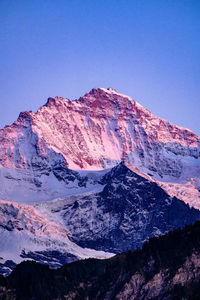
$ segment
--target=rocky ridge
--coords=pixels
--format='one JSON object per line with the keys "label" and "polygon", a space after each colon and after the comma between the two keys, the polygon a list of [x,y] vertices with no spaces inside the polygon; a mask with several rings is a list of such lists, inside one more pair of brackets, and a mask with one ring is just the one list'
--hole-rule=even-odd
{"label": "rocky ridge", "polygon": [[[12,182],[19,188],[19,192],[24,189],[42,191],[44,195],[42,199],[51,199],[58,194],[57,191],[62,184],[62,190],[68,188],[68,183],[73,181],[78,176],[68,170],[100,170],[113,167],[121,161],[126,161],[133,166],[137,167],[143,174],[148,174],[160,184],[170,194],[179,198],[198,208],[200,184],[199,180],[200,168],[200,138],[189,130],[172,124],[152,114],[138,103],[129,97],[118,93],[112,89],[95,88],[79,99],[71,101],[60,97],[49,98],[46,104],[40,108],[36,113],[30,112],[21,113],[17,121],[1,130],[0,131],[0,175],[5,187],[0,195],[2,199],[9,200],[14,196],[7,186]],[[51,193],[46,192],[53,181],[54,189]],[[58,187],[55,185],[60,180]],[[35,193],[32,198],[37,198]],[[27,181],[32,186],[27,185]]]}
{"label": "rocky ridge", "polygon": [[191,224],[200,219],[200,213],[197,209],[191,208],[182,201],[174,197],[169,196],[156,182],[150,181],[129,169],[124,163],[120,163],[109,172],[104,175],[102,179],[102,184],[106,184],[101,192],[63,198],[48,202],[34,204],[36,209],[50,220],[56,219],[63,223],[69,232],[70,239],[82,247],[88,247],[94,249],[117,253],[131,249],[136,249],[142,246],[145,241],[154,236],[164,234],[176,228]]}
{"label": "rocky ridge", "polygon": [[36,113],[26,112],[20,114],[18,120],[0,131],[0,200],[1,223],[0,262],[1,272],[8,274],[16,263],[28,258],[56,267],[66,262],[87,257],[104,257],[130,249],[136,249],[152,236],[157,236],[200,219],[199,211],[191,207],[199,208],[200,183],[199,179],[200,171],[200,138],[189,130],[172,124],[155,116],[131,98],[112,89],[97,88],[92,90],[81,98],[73,101],[59,97],[51,98]]}

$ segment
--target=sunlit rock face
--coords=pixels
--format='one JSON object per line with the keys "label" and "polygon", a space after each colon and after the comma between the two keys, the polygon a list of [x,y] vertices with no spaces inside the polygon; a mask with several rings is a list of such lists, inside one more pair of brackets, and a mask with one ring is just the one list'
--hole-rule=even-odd
{"label": "sunlit rock face", "polygon": [[140,247],[148,238],[162,234],[200,219],[199,211],[188,207],[182,200],[194,207],[200,208],[200,153],[200,138],[189,130],[172,124],[153,115],[130,97],[120,94],[113,89],[95,88],[79,99],[71,101],[67,99],[57,97],[48,99],[47,103],[36,112],[22,112],[13,124],[0,130],[0,200],[0,231],[1,235],[0,248],[0,271],[7,275],[17,262],[28,258],[55,266],[76,259],[91,257],[106,257],[119,252]]}
{"label": "sunlit rock face", "polygon": [[[59,196],[58,190],[63,191],[69,190],[69,182],[76,189],[83,181],[76,173],[69,170],[100,170],[113,167],[123,160],[158,182],[168,193],[181,199],[196,207],[200,207],[199,200],[200,183],[199,179],[200,171],[200,138],[189,130],[172,124],[154,115],[128,96],[117,93],[114,89],[95,88],[77,100],[71,101],[67,99],[58,97],[48,99],[47,103],[36,112],[25,112],[20,114],[18,120],[0,131],[0,175],[3,186],[0,197],[4,199],[13,198],[12,187],[7,188],[12,180],[20,195],[25,191],[27,198],[50,199]],[[33,190],[33,195],[28,192]]]}

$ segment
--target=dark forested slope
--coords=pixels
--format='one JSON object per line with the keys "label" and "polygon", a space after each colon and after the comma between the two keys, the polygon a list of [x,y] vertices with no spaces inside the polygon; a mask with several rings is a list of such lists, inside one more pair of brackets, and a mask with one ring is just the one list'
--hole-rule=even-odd
{"label": "dark forested slope", "polygon": [[186,226],[183,230],[179,229],[157,238],[152,238],[147,244],[146,242],[141,250],[130,251],[117,255],[110,259],[105,260],[89,259],[68,264],[57,270],[51,270],[49,267],[32,262],[24,262],[16,267],[9,277],[6,278],[0,277],[0,299],[72,299],[169,299],[200,299],[200,222],[196,222],[194,225]]}

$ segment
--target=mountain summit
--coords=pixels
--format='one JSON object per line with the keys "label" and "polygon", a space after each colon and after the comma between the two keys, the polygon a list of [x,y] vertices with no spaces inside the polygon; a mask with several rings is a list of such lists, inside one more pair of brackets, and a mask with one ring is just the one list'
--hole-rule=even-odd
{"label": "mountain summit", "polygon": [[[20,113],[18,120],[0,131],[0,174],[3,184],[3,189],[0,194],[1,198],[6,200],[12,192],[12,188],[7,189],[13,180],[16,189],[26,176],[23,186],[27,186],[27,181],[32,185],[31,190],[35,189],[34,183],[40,185],[40,190],[44,189],[45,183],[47,190],[49,185],[47,177],[56,166],[60,168],[67,167],[73,170],[101,170],[113,167],[123,160],[152,180],[156,180],[170,195],[175,196],[196,207],[200,207],[199,200],[200,183],[199,179],[200,169],[200,138],[191,131],[171,123],[154,115],[130,97],[117,92],[112,88],[95,88],[79,99],[71,101],[62,97],[49,98],[46,104],[35,113],[27,112]],[[38,179],[36,175],[38,169],[43,175],[43,180]]]}
{"label": "mountain summit", "polygon": [[89,257],[105,258],[126,250],[139,248],[151,237],[157,236],[200,219],[200,212],[195,208],[200,208],[200,138],[189,130],[173,124],[154,115],[130,97],[119,93],[112,88],[95,88],[79,99],[71,101],[62,97],[49,98],[46,104],[35,113],[31,111],[20,113],[19,117],[12,125],[0,130],[0,236],[0,272],[7,275],[15,265],[25,259],[32,259],[56,267],[66,262]]}

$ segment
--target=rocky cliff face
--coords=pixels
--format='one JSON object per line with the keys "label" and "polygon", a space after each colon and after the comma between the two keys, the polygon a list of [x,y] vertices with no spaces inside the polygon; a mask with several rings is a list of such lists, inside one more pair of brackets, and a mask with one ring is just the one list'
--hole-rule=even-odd
{"label": "rocky cliff face", "polygon": [[[80,99],[71,101],[63,98],[50,98],[36,113],[26,112],[20,114],[18,120],[0,131],[0,197],[3,201],[0,205],[1,218],[0,267],[12,269],[14,264],[26,258],[31,258],[54,266],[65,262],[63,255],[68,259],[103,256],[108,254],[95,252],[102,250],[115,253],[139,247],[150,237],[166,233],[170,230],[192,223],[200,218],[199,211],[191,208],[181,200],[196,208],[200,208],[200,180],[200,138],[189,130],[172,124],[153,115],[130,97],[120,94],[111,88],[107,89],[98,88],[92,90]],[[82,247],[92,248],[94,252],[82,249]],[[10,254],[6,249],[12,249]],[[13,256],[17,250],[17,257]]]}
{"label": "rocky cliff face", "polygon": [[[59,178],[63,189],[67,190],[66,184],[76,177],[75,173],[63,176],[69,169],[78,170],[99,170],[112,167],[123,160],[138,168],[142,172],[152,177],[170,194],[184,200],[194,206],[199,207],[199,194],[200,184],[199,180],[200,168],[200,138],[189,130],[172,124],[152,114],[135,101],[129,97],[118,93],[112,89],[104,89],[96,88],[78,100],[71,101],[63,98],[49,98],[46,104],[39,109],[37,113],[27,112],[21,113],[17,121],[0,131],[0,163],[1,167],[0,174],[5,188],[1,195],[4,200],[10,192],[11,199],[13,195],[8,186],[13,178],[14,186],[20,186],[19,191],[25,189],[39,191],[47,196],[40,198],[52,199],[54,194],[58,196],[57,191],[61,186],[55,187]],[[52,181],[55,188],[50,193],[46,192]],[[27,181],[30,183],[31,187],[27,186]],[[36,199],[36,193],[31,197]]]}
{"label": "rocky cliff face", "polygon": [[37,210],[46,215],[47,218],[52,219],[62,220],[69,232],[70,239],[82,247],[87,247],[100,250],[117,253],[131,249],[135,249],[139,247],[151,237],[160,235],[179,227],[182,227],[187,224],[191,224],[200,219],[200,212],[193,208],[191,208],[182,201],[174,197],[169,196],[156,182],[152,182],[137,174],[122,163],[115,167],[103,177],[102,181],[105,185],[102,191],[98,193],[81,196],[77,196],[69,197],[35,205]]}
{"label": "rocky cliff face", "polygon": [[1,164],[5,167],[18,167],[22,168],[29,165],[35,157],[41,156],[44,157],[48,156],[49,148],[63,155],[66,160],[66,164],[72,169],[101,169],[104,165],[104,159],[115,161],[125,159],[127,155],[136,150],[140,152],[141,157],[147,151],[157,150],[161,147],[168,151],[177,155],[188,156],[196,158],[200,157],[200,139],[193,133],[189,130],[172,124],[155,116],[129,97],[118,93],[111,89],[94,89],[78,100],[71,101],[67,99],[59,98],[49,98],[46,104],[40,108],[36,114],[29,112],[21,113],[17,121],[11,126],[6,127],[1,132]]}
{"label": "rocky cliff face", "polygon": [[[163,234],[169,231],[187,224],[191,224],[200,219],[200,211],[190,207],[182,201],[174,197],[169,196],[157,183],[136,173],[123,163],[121,163],[99,178],[96,173],[96,180],[102,188],[100,192],[69,196],[45,202],[37,202],[33,205],[21,204],[3,201],[0,204],[0,232],[1,236],[0,247],[0,272],[7,275],[16,264],[25,259],[30,259],[47,264],[54,268],[71,261],[90,257],[97,257],[102,258],[112,256],[112,254],[141,247],[149,238]],[[86,176],[86,181],[91,180]],[[95,178],[93,173],[93,182]]]}

